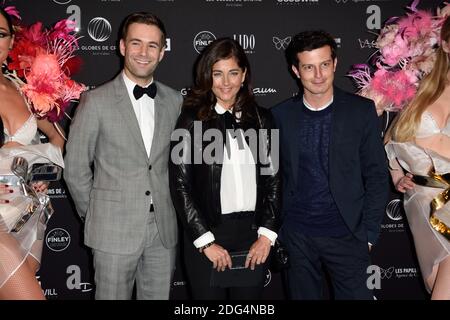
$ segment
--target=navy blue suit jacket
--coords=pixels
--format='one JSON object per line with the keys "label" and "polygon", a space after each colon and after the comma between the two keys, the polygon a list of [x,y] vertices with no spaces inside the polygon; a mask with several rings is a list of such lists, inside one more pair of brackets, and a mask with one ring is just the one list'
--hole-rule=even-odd
{"label": "navy blue suit jacket", "polygon": [[[379,236],[383,216],[388,197],[389,188],[388,179],[388,170],[381,136],[381,132],[373,101],[344,91],[334,87],[334,96],[331,133],[329,151],[329,181],[331,192],[341,215],[349,229],[358,239],[375,244]],[[282,189],[283,197],[282,214],[287,210],[287,206],[297,190],[299,161],[299,150],[296,137],[299,120],[302,115],[301,109],[303,106],[301,94],[277,105],[271,109],[276,125],[280,130],[280,155],[283,185]]]}

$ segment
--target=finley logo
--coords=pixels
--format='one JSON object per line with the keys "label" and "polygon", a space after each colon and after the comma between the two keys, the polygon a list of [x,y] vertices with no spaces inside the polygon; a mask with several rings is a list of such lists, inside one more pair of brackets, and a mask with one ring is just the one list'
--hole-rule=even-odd
{"label": "finley logo", "polygon": [[197,53],[199,53],[207,46],[216,39],[215,35],[209,31],[200,31],[194,38],[193,43],[194,49],[195,49]]}
{"label": "finley logo", "polygon": [[53,251],[59,252],[65,250],[70,245],[71,239],[70,235],[65,229],[59,228],[55,228],[48,232],[47,236],[46,237],[46,244],[49,249]]}
{"label": "finley logo", "polygon": [[286,37],[282,39],[275,36],[273,36],[272,41],[274,45],[277,50],[281,50],[281,49],[285,50],[291,41],[291,36]]}
{"label": "finley logo", "polygon": [[111,23],[110,25],[109,21],[102,17],[95,17],[89,22],[87,30],[90,37],[94,40],[98,42],[102,42],[106,41],[111,35],[112,31]]}

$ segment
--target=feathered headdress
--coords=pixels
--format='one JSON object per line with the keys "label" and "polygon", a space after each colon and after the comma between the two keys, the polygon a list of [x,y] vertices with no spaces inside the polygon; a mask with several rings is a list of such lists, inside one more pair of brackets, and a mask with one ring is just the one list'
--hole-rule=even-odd
{"label": "feathered headdress", "polygon": [[[81,61],[73,54],[78,47],[77,38],[74,34],[75,26],[73,21],[67,20],[60,20],[52,29],[45,29],[40,21],[28,27],[15,26],[15,40],[13,49],[9,53],[9,60],[6,77],[18,83],[33,113],[40,118],[45,118],[54,123],[62,118],[65,110],[72,100],[79,99],[80,95],[86,88],[83,84],[79,84],[69,77],[79,68]],[[20,19],[18,12],[14,7],[4,8],[11,16]]]}
{"label": "feathered headdress", "polygon": [[378,51],[372,56],[370,64],[359,64],[354,66],[349,75],[355,81],[359,94],[374,100],[379,114],[385,111],[399,111],[412,100],[416,93],[420,80],[432,70],[436,57],[436,51],[440,41],[440,31],[445,18],[439,15],[434,15],[430,12],[416,9],[420,0],[415,0],[407,9],[406,16],[390,18],[382,29],[377,39],[376,44]]}

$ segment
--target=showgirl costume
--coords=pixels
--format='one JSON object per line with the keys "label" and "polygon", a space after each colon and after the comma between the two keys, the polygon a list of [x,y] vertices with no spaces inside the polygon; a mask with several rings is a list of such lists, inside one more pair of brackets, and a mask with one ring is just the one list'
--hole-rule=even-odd
{"label": "showgirl costume", "polygon": [[[450,203],[446,203],[444,199],[450,188],[448,179],[450,171],[450,160],[431,150],[423,148],[412,142],[399,143],[391,140],[386,146],[386,151],[392,168],[396,168],[394,161],[396,159],[403,169],[413,174],[416,185],[413,189],[406,192],[404,198],[404,207],[413,236],[418,259],[423,278],[427,279],[432,272],[433,267],[450,255],[450,235],[447,227],[450,223]],[[425,138],[438,134],[442,134],[450,137],[450,120],[443,129],[439,128],[431,113],[425,110],[416,134],[416,138]],[[436,202],[434,217],[430,217],[431,202]],[[429,179],[427,186],[420,182],[425,179]],[[431,287],[426,289],[431,291]]]}
{"label": "showgirl costume", "polygon": [[[4,131],[6,142],[11,141],[17,142],[23,146],[17,147],[0,149],[0,183],[5,183],[13,173],[11,167],[14,157],[18,156],[26,159],[30,168],[34,163],[53,163],[63,168],[63,157],[59,148],[51,144],[40,144],[37,135],[37,122],[35,116],[47,119],[51,122],[58,122],[65,114],[65,110],[71,102],[79,99],[80,95],[87,87],[74,81],[69,77],[80,67],[80,61],[73,55],[78,48],[78,39],[75,32],[76,26],[73,21],[64,19],[58,22],[50,29],[44,28],[42,23],[38,22],[28,27],[22,25],[16,26],[14,46],[8,53],[7,69],[3,71],[5,77],[16,85],[32,113],[19,130],[12,135],[5,129]],[[33,211],[32,209],[48,203],[48,196],[41,194],[32,194],[28,196],[18,183],[9,186],[15,192],[0,197],[10,201],[6,204],[0,204],[0,289],[25,261],[27,257],[32,256],[39,262],[41,257],[43,238],[49,210]],[[18,221],[23,221],[24,210],[35,212],[22,226],[19,231],[16,227]],[[12,17],[20,19],[19,14],[15,7],[10,6],[3,9]],[[56,129],[61,134],[57,125]]]}
{"label": "showgirl costume", "polygon": [[[4,285],[9,278],[14,274],[25,261],[27,257],[31,256],[40,263],[43,240],[47,219],[43,216],[44,212],[35,212],[23,226],[19,231],[13,229],[17,222],[23,216],[24,212],[29,212],[33,202],[31,196],[24,194],[19,185],[10,185],[9,188],[13,189],[13,193],[0,195],[1,199],[8,199],[10,203],[0,204],[0,288]],[[49,143],[30,145],[37,134],[37,123],[34,115],[30,115],[28,119],[14,135],[10,135],[6,128],[4,131],[6,142],[11,141],[15,141],[23,146],[17,147],[0,149],[0,183],[8,183],[6,177],[13,175],[11,168],[12,160],[17,156],[27,159],[30,168],[35,163],[53,163],[59,166],[63,167],[63,161],[61,150],[57,147]],[[39,200],[48,196],[39,193]]]}

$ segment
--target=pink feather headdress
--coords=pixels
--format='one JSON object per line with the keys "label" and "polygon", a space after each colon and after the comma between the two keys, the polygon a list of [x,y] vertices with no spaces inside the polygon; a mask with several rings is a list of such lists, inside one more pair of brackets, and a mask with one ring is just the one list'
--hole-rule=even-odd
{"label": "pink feather headdress", "polygon": [[[384,111],[399,111],[410,102],[416,93],[420,80],[431,71],[436,58],[435,54],[440,41],[440,29],[445,19],[443,15],[434,15],[430,12],[416,9],[420,0],[415,0],[407,9],[406,15],[402,17],[394,17],[388,20],[379,35],[376,42],[378,50],[372,57],[371,64],[361,64],[355,65],[348,75],[353,78],[358,90],[358,94],[374,100],[379,115]],[[450,10],[450,4],[446,7]]]}
{"label": "pink feather headdress", "polygon": [[[71,101],[79,99],[80,95],[86,88],[83,84],[77,83],[69,77],[79,68],[81,61],[74,54],[78,46],[77,38],[74,34],[75,26],[72,20],[60,20],[52,29],[45,29],[40,21],[28,27],[16,26],[14,47],[9,53],[9,59],[7,76],[18,83],[33,113],[40,118],[46,118],[53,123],[59,120],[65,115],[65,110]],[[21,19],[15,7],[7,7],[5,11],[12,16]]]}

